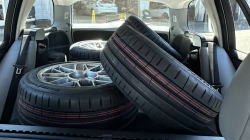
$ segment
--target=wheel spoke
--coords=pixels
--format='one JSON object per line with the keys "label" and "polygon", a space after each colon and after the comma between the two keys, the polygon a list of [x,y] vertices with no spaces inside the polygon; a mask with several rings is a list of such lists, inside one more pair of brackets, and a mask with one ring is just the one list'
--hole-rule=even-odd
{"label": "wheel spoke", "polygon": [[67,86],[74,86],[75,83],[73,82],[68,82],[60,85]]}
{"label": "wheel spoke", "polygon": [[72,69],[61,66],[60,65],[59,70],[63,72],[68,73],[74,72],[74,70]]}
{"label": "wheel spoke", "polygon": [[57,70],[58,69],[53,69],[52,72],[55,73],[64,73],[64,72]]}
{"label": "wheel spoke", "polygon": [[100,64],[96,63],[98,64],[86,64],[88,70],[89,69],[90,70],[96,67],[100,66]]}
{"label": "wheel spoke", "polygon": [[111,83],[113,81],[106,81],[96,80],[94,81],[95,85],[101,85]]}
{"label": "wheel spoke", "polygon": [[77,84],[74,86],[81,87],[80,83],[78,82],[80,81],[78,81],[74,83]]}
{"label": "wheel spoke", "polygon": [[67,78],[62,78],[54,81],[52,81],[49,83],[61,85],[62,84],[74,81],[73,79]]}
{"label": "wheel spoke", "polygon": [[[42,81],[47,83],[48,84],[66,86],[73,87],[94,86],[111,83],[112,81],[107,75],[102,66],[100,63],[86,62],[78,62],[74,63],[70,63],[54,65],[43,69],[37,74],[38,78]],[[101,43],[97,43],[96,45],[101,45]],[[90,44],[85,44],[88,45]]]}
{"label": "wheel spoke", "polygon": [[98,66],[91,68],[90,71],[97,72],[101,70],[101,66],[99,64]]}
{"label": "wheel spoke", "polygon": [[93,82],[92,80],[92,85],[95,86],[96,85],[94,80]]}
{"label": "wheel spoke", "polygon": [[103,81],[113,81],[109,78],[111,77],[105,76],[100,76],[96,78],[96,80]]}
{"label": "wheel spoke", "polygon": [[106,43],[101,42],[99,43],[101,47],[101,48],[105,48],[104,47]]}
{"label": "wheel spoke", "polygon": [[95,48],[97,48],[96,43],[97,42],[93,42],[94,49]]}
{"label": "wheel spoke", "polygon": [[86,70],[86,65],[81,63],[80,64],[76,64],[76,70]]}
{"label": "wheel spoke", "polygon": [[42,74],[42,76],[47,77],[53,77],[58,78],[63,77],[67,77],[67,74],[61,73],[46,73]]}
{"label": "wheel spoke", "polygon": [[51,73],[52,72],[52,68],[45,70],[44,73]]}
{"label": "wheel spoke", "polygon": [[69,64],[62,66],[62,67],[74,70],[76,69],[76,65],[74,64]]}

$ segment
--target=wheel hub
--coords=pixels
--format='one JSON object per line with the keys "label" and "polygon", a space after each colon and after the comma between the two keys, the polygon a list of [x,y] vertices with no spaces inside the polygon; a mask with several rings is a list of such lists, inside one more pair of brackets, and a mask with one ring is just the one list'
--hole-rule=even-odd
{"label": "wheel hub", "polygon": [[108,77],[101,64],[102,63],[94,62],[76,62],[74,63],[70,63],[60,64],[52,66],[50,66],[39,71],[37,77],[43,82],[48,84],[64,86],[72,86],[76,87],[89,86],[94,86],[108,84],[112,82],[110,78]]}

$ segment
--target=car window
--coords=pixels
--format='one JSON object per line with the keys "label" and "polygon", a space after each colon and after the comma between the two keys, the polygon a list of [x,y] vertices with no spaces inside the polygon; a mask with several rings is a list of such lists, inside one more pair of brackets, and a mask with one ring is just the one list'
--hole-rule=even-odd
{"label": "car window", "polygon": [[3,39],[4,34],[5,20],[6,15],[8,7],[9,1],[10,0],[2,0],[2,3],[0,3],[0,41],[4,40]]}
{"label": "car window", "polygon": [[25,27],[26,29],[33,28],[47,28],[52,26],[54,18],[54,8],[52,0],[36,0],[26,20],[26,24]]}
{"label": "car window", "polygon": [[[153,2],[145,0],[114,0],[116,1],[110,0],[91,0],[87,1],[80,1],[76,2],[73,6],[73,27],[84,28],[117,28],[124,23],[124,20],[131,15],[134,15],[138,17],[150,27],[154,30],[169,31],[170,24],[169,21],[169,10],[168,6],[162,3],[157,2]],[[86,24],[83,27],[82,24]]]}
{"label": "car window", "polygon": [[[232,9],[234,20],[236,43],[236,48],[237,50],[245,53],[249,53],[250,51],[250,43],[249,39],[250,35],[250,28],[247,20],[246,19],[246,18],[237,2],[233,2],[235,3],[231,3]],[[247,3],[250,4],[250,0],[247,1]]]}
{"label": "car window", "polygon": [[190,31],[196,33],[211,33],[213,32],[213,28],[209,17],[208,14],[207,14],[203,4],[201,1],[202,0],[194,0],[189,4],[188,13],[188,26]]}

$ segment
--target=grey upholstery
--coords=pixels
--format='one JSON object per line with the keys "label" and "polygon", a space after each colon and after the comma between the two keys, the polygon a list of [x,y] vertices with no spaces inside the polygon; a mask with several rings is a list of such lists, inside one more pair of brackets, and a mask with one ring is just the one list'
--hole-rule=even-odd
{"label": "grey upholstery", "polygon": [[37,42],[33,40],[31,40],[29,46],[29,48],[26,60],[27,67],[24,69],[23,74],[24,74],[35,68],[36,60],[37,46]]}
{"label": "grey upholstery", "polygon": [[175,36],[172,42],[171,46],[182,56],[183,60],[185,60],[190,52],[191,51],[193,50],[192,44],[190,39],[188,39],[190,38],[184,35],[180,34],[176,36]]}
{"label": "grey upholstery", "polygon": [[[23,35],[24,34],[26,36],[31,36],[31,40],[24,40],[24,38],[20,37],[19,40],[15,41],[14,43],[5,55],[3,59],[0,64],[0,76],[1,74],[0,83],[0,108],[0,116],[2,116],[3,108],[5,104],[6,98],[9,91],[10,86],[15,68],[13,65],[16,63],[20,50],[21,46],[25,44],[25,42],[29,41],[29,45],[28,52],[26,58],[26,65],[27,67],[23,70],[23,74],[24,74],[31,70],[35,68],[37,45],[35,38],[36,39],[42,39],[42,35],[40,34],[44,33],[39,28],[39,32],[34,31],[24,31]],[[17,115],[14,110],[13,116],[12,114],[12,119],[15,119],[16,115]],[[15,102],[15,99],[13,99],[13,102]]]}
{"label": "grey upholstery", "polygon": [[34,40],[38,41],[39,40],[44,40],[45,36],[45,32],[44,29],[34,28],[32,29],[25,29],[23,32],[24,35],[28,35],[33,36]]}
{"label": "grey upholstery", "polygon": [[[214,48],[213,55],[213,59],[217,59],[213,61],[217,61],[218,69],[219,80],[223,86],[221,89],[221,93],[224,98],[226,92],[233,77],[236,71],[234,66],[233,65],[231,60],[228,55],[224,49],[211,42],[207,44]],[[210,69],[210,65],[208,51],[208,47],[201,47],[200,50],[200,59],[201,73],[201,77],[206,81],[209,83],[212,83],[212,75]]]}
{"label": "grey upholstery", "polygon": [[0,76],[1,74],[0,83],[0,102],[0,116],[2,115],[4,104],[5,106],[5,100],[7,96],[9,89],[12,78],[14,72],[14,68],[13,64],[17,63],[16,62],[20,47],[21,47],[22,41],[23,40],[17,40],[11,47],[4,57],[0,64]]}
{"label": "grey upholstery", "polygon": [[52,32],[45,36],[45,44],[47,47],[48,51],[53,51],[63,53],[68,57],[69,53],[69,49],[71,44],[70,43],[69,39],[67,35],[64,31],[59,31],[61,30],[53,32]]}
{"label": "grey upholstery", "polygon": [[235,74],[231,82],[223,101],[219,118],[220,128],[221,131],[226,140],[249,140],[250,138],[250,117],[249,119],[250,111],[250,75],[249,71],[250,67],[250,55],[248,55],[242,63]]}

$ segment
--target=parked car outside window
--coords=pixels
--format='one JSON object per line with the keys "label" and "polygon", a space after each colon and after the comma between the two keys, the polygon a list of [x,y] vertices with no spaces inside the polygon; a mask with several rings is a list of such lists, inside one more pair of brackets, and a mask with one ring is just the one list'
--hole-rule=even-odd
{"label": "parked car outside window", "polygon": [[211,22],[209,17],[205,10],[204,6],[200,0],[195,0],[189,4],[188,13],[188,26],[190,31],[196,33],[213,33],[213,30]]}
{"label": "parked car outside window", "polygon": [[[72,6],[73,10],[73,27],[80,28],[117,28],[123,24],[125,19],[132,15],[134,15],[138,17],[150,27],[154,30],[169,31],[170,24],[169,20],[170,16],[169,9],[167,5],[163,3],[158,2],[154,2],[146,0],[117,0],[113,1],[109,0],[100,0],[96,1],[90,0],[85,1],[81,1],[77,2]],[[94,16],[92,10],[94,10]],[[84,24],[84,26],[81,25]]]}
{"label": "parked car outside window", "polygon": [[111,13],[115,13],[115,15],[118,11],[118,9],[116,5],[111,1],[97,0],[99,1],[93,2],[95,1],[90,1],[86,3],[83,7],[84,11],[85,14],[90,15],[92,14],[92,10],[94,10],[96,15],[103,14]]}
{"label": "parked car outside window", "polygon": [[168,9],[167,5],[159,3],[154,4],[156,5],[152,5],[152,6],[149,11],[150,11],[151,15],[150,16],[154,18],[160,18],[162,17],[164,19],[169,19],[169,7]]}

